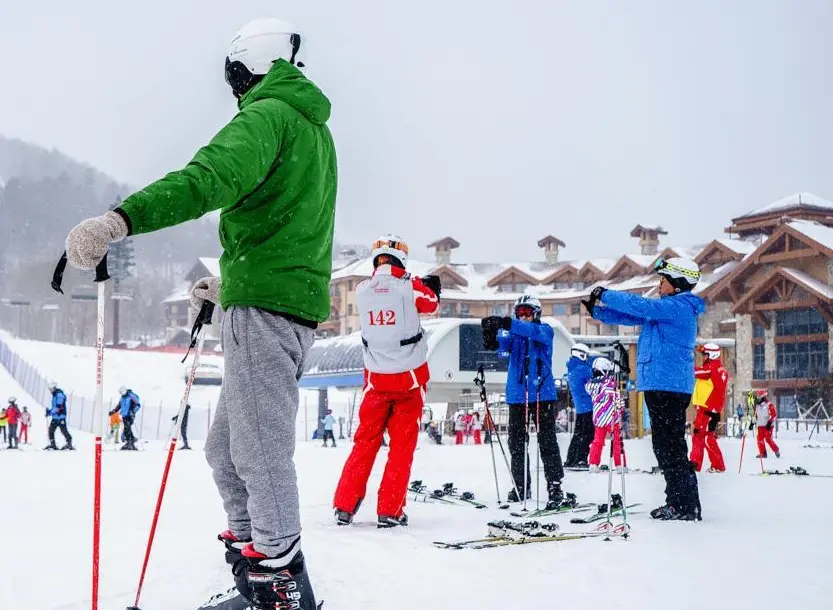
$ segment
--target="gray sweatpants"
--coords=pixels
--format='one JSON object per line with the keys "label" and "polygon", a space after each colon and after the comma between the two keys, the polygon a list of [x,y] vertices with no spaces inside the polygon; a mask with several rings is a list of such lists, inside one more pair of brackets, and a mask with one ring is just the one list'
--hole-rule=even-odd
{"label": "gray sweatpants", "polygon": [[303,363],[313,339],[313,330],[289,321],[281,316],[256,308],[231,307],[223,318],[222,337],[225,370],[217,411],[206,442],[205,452],[228,517],[228,528],[240,539],[252,538],[256,550],[271,557],[282,554],[300,533],[299,501],[294,463],[295,425],[299,399],[297,383],[303,373]]}

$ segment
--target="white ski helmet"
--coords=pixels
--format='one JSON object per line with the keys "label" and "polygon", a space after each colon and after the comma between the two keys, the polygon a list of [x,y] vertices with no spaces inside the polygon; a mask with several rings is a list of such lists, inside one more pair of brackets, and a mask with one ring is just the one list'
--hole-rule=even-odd
{"label": "white ski helmet", "polygon": [[8,399],[9,404],[15,404],[17,400],[15,396],[10,396]]}
{"label": "white ski helmet", "polygon": [[261,18],[251,21],[242,27],[232,41],[225,62],[225,81],[230,85],[235,96],[239,98],[252,88],[271,68],[273,63],[279,59],[283,59],[299,68],[305,65],[298,59],[301,47],[301,35],[293,25],[283,20],[272,18]]}
{"label": "white ski helmet", "polygon": [[542,309],[542,307],[539,299],[530,295],[522,295],[517,298],[514,304],[513,312],[516,318],[518,317],[518,310],[525,307],[532,309],[533,314],[532,316],[534,320],[540,320]]}
{"label": "white ski helmet", "polygon": [[50,392],[54,392],[57,388],[57,383],[54,381],[50,381],[47,383],[47,387]]}
{"label": "white ski helmet", "polygon": [[710,342],[705,344],[700,347],[699,351],[707,356],[711,360],[716,360],[720,358],[721,354],[720,347],[716,343]]}
{"label": "white ski helmet", "polygon": [[570,355],[579,359],[579,360],[586,361],[589,356],[590,348],[585,344],[581,343],[577,343],[572,346],[570,351]]}
{"label": "white ski helmet", "polygon": [[398,235],[388,234],[381,237],[374,242],[372,249],[372,256],[374,268],[377,266],[377,257],[381,255],[388,255],[397,260],[401,263],[402,268],[406,267],[408,259],[408,246]]}
{"label": "white ski helmet", "polygon": [[592,367],[594,371],[597,371],[603,374],[612,372],[615,370],[615,366],[613,362],[609,359],[605,357],[597,357],[594,361]]}
{"label": "white ski helmet", "polygon": [[694,260],[675,257],[667,260],[663,259],[659,259],[655,265],[655,269],[657,273],[667,278],[670,284],[674,287],[676,292],[684,292],[689,291],[695,287],[701,277],[699,266]]}
{"label": "white ski helmet", "polygon": [[120,386],[118,391],[121,396],[126,395],[128,390],[125,386]]}

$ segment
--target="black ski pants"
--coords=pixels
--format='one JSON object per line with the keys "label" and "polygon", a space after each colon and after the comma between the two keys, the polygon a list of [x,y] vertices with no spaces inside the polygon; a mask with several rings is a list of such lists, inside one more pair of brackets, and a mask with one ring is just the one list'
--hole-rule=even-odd
{"label": "black ski pants", "polygon": [[123,434],[125,442],[130,445],[134,445],[136,438],[132,430],[132,426],[134,422],[134,415],[129,415],[124,417],[123,418]]}
{"label": "black ski pants", "polygon": [[[555,429],[555,419],[557,410],[553,402],[540,402],[540,418],[537,438],[547,484],[554,483],[560,483],[564,475],[563,467]],[[511,460],[511,468],[514,482],[522,496],[526,494],[526,489],[524,485],[524,462],[526,445],[529,439],[524,415],[527,410],[524,404],[509,404],[508,443]],[[528,422],[536,423],[536,404],[530,404],[528,408]],[[526,481],[529,486],[531,482],[529,463],[527,459]]]}
{"label": "black ski pants", "polygon": [[691,394],[663,391],[645,391],[644,398],[650,415],[653,451],[666,482],[666,503],[683,512],[700,511],[700,505],[698,484],[693,463],[689,461],[687,444],[685,438],[686,410],[690,403]]}
{"label": "black ski pants", "polygon": [[595,434],[595,430],[592,411],[576,415],[573,435],[569,447],[566,460],[566,465],[572,467],[576,466],[580,462],[588,463],[589,450]]}
{"label": "black ski pants", "polygon": [[58,421],[53,418],[50,423],[48,431],[49,440],[51,445],[55,445],[55,431],[59,429],[64,438],[66,443],[69,444],[72,442],[72,437],[69,432],[65,420]]}

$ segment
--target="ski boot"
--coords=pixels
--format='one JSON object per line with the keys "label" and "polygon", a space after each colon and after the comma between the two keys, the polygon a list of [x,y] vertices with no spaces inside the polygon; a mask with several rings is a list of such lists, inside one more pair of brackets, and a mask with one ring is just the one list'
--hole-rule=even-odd
{"label": "ski boot", "polygon": [[60,450],[75,450],[75,448],[72,443],[71,441],[70,441],[60,448]]}
{"label": "ski boot", "polygon": [[354,515],[350,512],[339,509],[335,509],[334,515],[335,519],[337,525],[342,526],[349,525],[352,523]]}
{"label": "ski boot", "polygon": [[776,450],[778,451],[775,451],[776,458],[780,458],[781,457],[780,450]]}
{"label": "ski boot", "polygon": [[[509,493],[507,499],[508,503],[516,503],[523,501],[519,498],[517,490],[513,488]],[[532,496],[529,488],[526,492],[526,498],[528,501]]]}
{"label": "ski boot", "polygon": [[759,454],[755,456],[755,459],[767,459],[767,457],[768,457],[766,453],[762,453],[764,454]]}
{"label": "ski boot", "polygon": [[[611,499],[611,512],[623,509],[623,502],[622,498],[620,494],[612,494]],[[608,506],[607,503],[603,503],[598,506],[598,514],[607,514],[608,510]]]}
{"label": "ski boot", "polygon": [[712,467],[710,467],[707,472],[710,473],[714,474],[719,473],[725,473],[725,469],[719,469]]}
{"label": "ski boot", "polygon": [[588,471],[589,473],[596,474],[600,472],[600,466],[595,464],[589,466]]}
{"label": "ski boot", "polygon": [[50,444],[45,447],[44,446],[44,450],[58,450],[58,448],[55,442],[53,440]]}
{"label": "ski boot", "polygon": [[[565,503],[565,495],[561,488],[560,482],[554,482],[549,484],[548,485],[548,501],[545,507],[545,510],[552,510],[557,509]],[[572,497],[575,502],[575,497],[572,493],[567,495]]]}
{"label": "ski boot", "polygon": [[377,528],[388,528],[400,526],[408,526],[408,516],[403,512],[398,517],[382,515],[378,515]]}
{"label": "ski boot", "polygon": [[667,504],[650,511],[650,515],[651,519],[669,521],[675,520],[686,521],[695,521],[699,520],[698,512],[696,509],[687,511],[682,511],[671,505]]}
{"label": "ski boot", "polygon": [[300,538],[297,538],[288,551],[278,557],[270,558],[254,549],[253,543],[246,545],[242,550],[242,555],[245,560],[241,574],[235,576],[239,589],[241,580],[245,580],[252,593],[251,610],[316,610],[321,607],[316,603],[313,590],[305,566],[304,556],[300,549]]}

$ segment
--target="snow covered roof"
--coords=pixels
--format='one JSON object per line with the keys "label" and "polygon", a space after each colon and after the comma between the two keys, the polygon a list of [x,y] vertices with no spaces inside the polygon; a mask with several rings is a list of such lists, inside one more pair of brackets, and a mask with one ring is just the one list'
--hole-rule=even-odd
{"label": "snow covered roof", "polygon": [[790,227],[829,249],[833,249],[833,227],[829,227],[813,221],[797,220],[786,223]]}
{"label": "snow covered roof", "polygon": [[828,201],[809,192],[798,192],[746,213],[738,218],[744,218],[761,215],[768,214],[775,212],[799,207],[808,208],[827,209],[833,211],[833,202]]}
{"label": "snow covered roof", "polygon": [[654,232],[660,234],[667,235],[667,232],[662,226],[653,224],[639,224],[631,230],[630,237],[639,237],[642,232]]}
{"label": "snow covered roof", "polygon": [[186,301],[190,301],[191,282],[186,280],[180,283],[177,288],[168,295],[161,303],[174,303]]}
{"label": "snow covered roof", "polygon": [[716,241],[727,248],[739,254],[748,254],[754,251],[758,245],[749,241],[729,238],[718,238]]}
{"label": "snow covered roof", "polygon": [[786,268],[781,268],[782,273],[788,276],[798,284],[802,285],[807,289],[827,299],[833,299],[833,288],[827,284],[810,275],[803,271],[793,268]]}
{"label": "snow covered roof", "polygon": [[208,271],[212,276],[217,277],[221,275],[220,271],[220,267],[219,258],[204,257],[200,257],[199,261]]}

